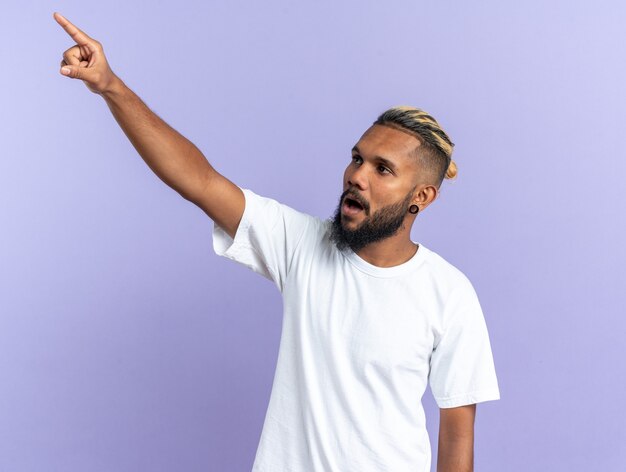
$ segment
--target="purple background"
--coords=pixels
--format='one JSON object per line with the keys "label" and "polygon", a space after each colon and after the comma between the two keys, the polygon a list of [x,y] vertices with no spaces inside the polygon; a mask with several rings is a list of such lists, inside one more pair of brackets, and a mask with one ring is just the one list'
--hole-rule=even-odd
{"label": "purple background", "polygon": [[[413,237],[467,273],[479,294],[490,333],[502,399],[478,405],[476,423],[476,471],[615,471],[626,463],[623,401],[625,397],[623,200],[626,165],[622,141],[626,119],[623,3],[566,1],[486,2],[286,2],[164,2],[35,1],[4,4],[0,21],[2,155],[0,165],[0,471],[250,471],[271,389],[280,333],[281,299],[273,284],[212,252],[210,219],[162,183],[141,160],[114,121],[103,100],[80,83],[59,75],[60,55],[73,44],[51,16],[57,10],[103,44],[113,70],[164,119],[197,145],[217,169],[237,184],[324,218],[333,212],[351,147],[380,112],[395,104],[413,104],[433,113],[456,143],[457,182],[445,181],[441,198],[418,218]],[[424,397],[436,469],[438,411],[429,389]]]}

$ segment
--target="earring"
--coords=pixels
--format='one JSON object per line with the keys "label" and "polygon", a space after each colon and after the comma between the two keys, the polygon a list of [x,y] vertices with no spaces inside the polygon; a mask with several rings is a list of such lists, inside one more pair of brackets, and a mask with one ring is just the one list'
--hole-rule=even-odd
{"label": "earring", "polygon": [[412,214],[417,214],[419,212],[419,208],[418,206],[414,204],[409,207],[409,212]]}

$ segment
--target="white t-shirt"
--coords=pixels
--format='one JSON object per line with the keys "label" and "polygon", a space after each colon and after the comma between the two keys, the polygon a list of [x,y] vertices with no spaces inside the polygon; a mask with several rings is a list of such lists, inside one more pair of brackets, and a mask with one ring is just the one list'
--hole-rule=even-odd
{"label": "white t-shirt", "polygon": [[499,391],[486,324],[477,296],[468,278],[459,270],[421,244],[413,257],[403,264],[389,268],[381,268],[368,263],[350,250],[339,251],[327,236],[329,222],[296,211],[271,199],[261,197],[248,190],[243,190],[246,202],[243,216],[234,240],[215,224],[213,234],[213,246],[216,253],[236,261],[272,280],[282,293],[284,305],[281,341],[271,396],[253,468],[257,472],[430,472],[431,452],[421,399],[428,382],[438,406],[447,408],[500,399]]}

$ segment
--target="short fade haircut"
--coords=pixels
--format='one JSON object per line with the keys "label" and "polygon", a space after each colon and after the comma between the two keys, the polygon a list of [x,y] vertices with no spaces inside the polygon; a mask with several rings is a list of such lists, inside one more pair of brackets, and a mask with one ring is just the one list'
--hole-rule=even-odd
{"label": "short fade haircut", "polygon": [[417,150],[416,154],[420,159],[425,168],[429,170],[434,177],[437,188],[439,188],[444,178],[453,179],[457,174],[457,165],[451,158],[454,145],[446,133],[432,116],[420,109],[408,106],[397,106],[384,111],[373,124],[388,126],[407,132],[415,136],[421,143]]}

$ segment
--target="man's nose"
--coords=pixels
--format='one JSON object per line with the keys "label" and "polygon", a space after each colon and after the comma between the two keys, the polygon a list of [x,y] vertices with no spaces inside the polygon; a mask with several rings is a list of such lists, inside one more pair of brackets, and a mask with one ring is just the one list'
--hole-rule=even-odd
{"label": "man's nose", "polygon": [[347,183],[351,187],[353,186],[358,188],[360,190],[365,190],[367,187],[367,172],[363,165],[361,165],[351,173],[348,177]]}

